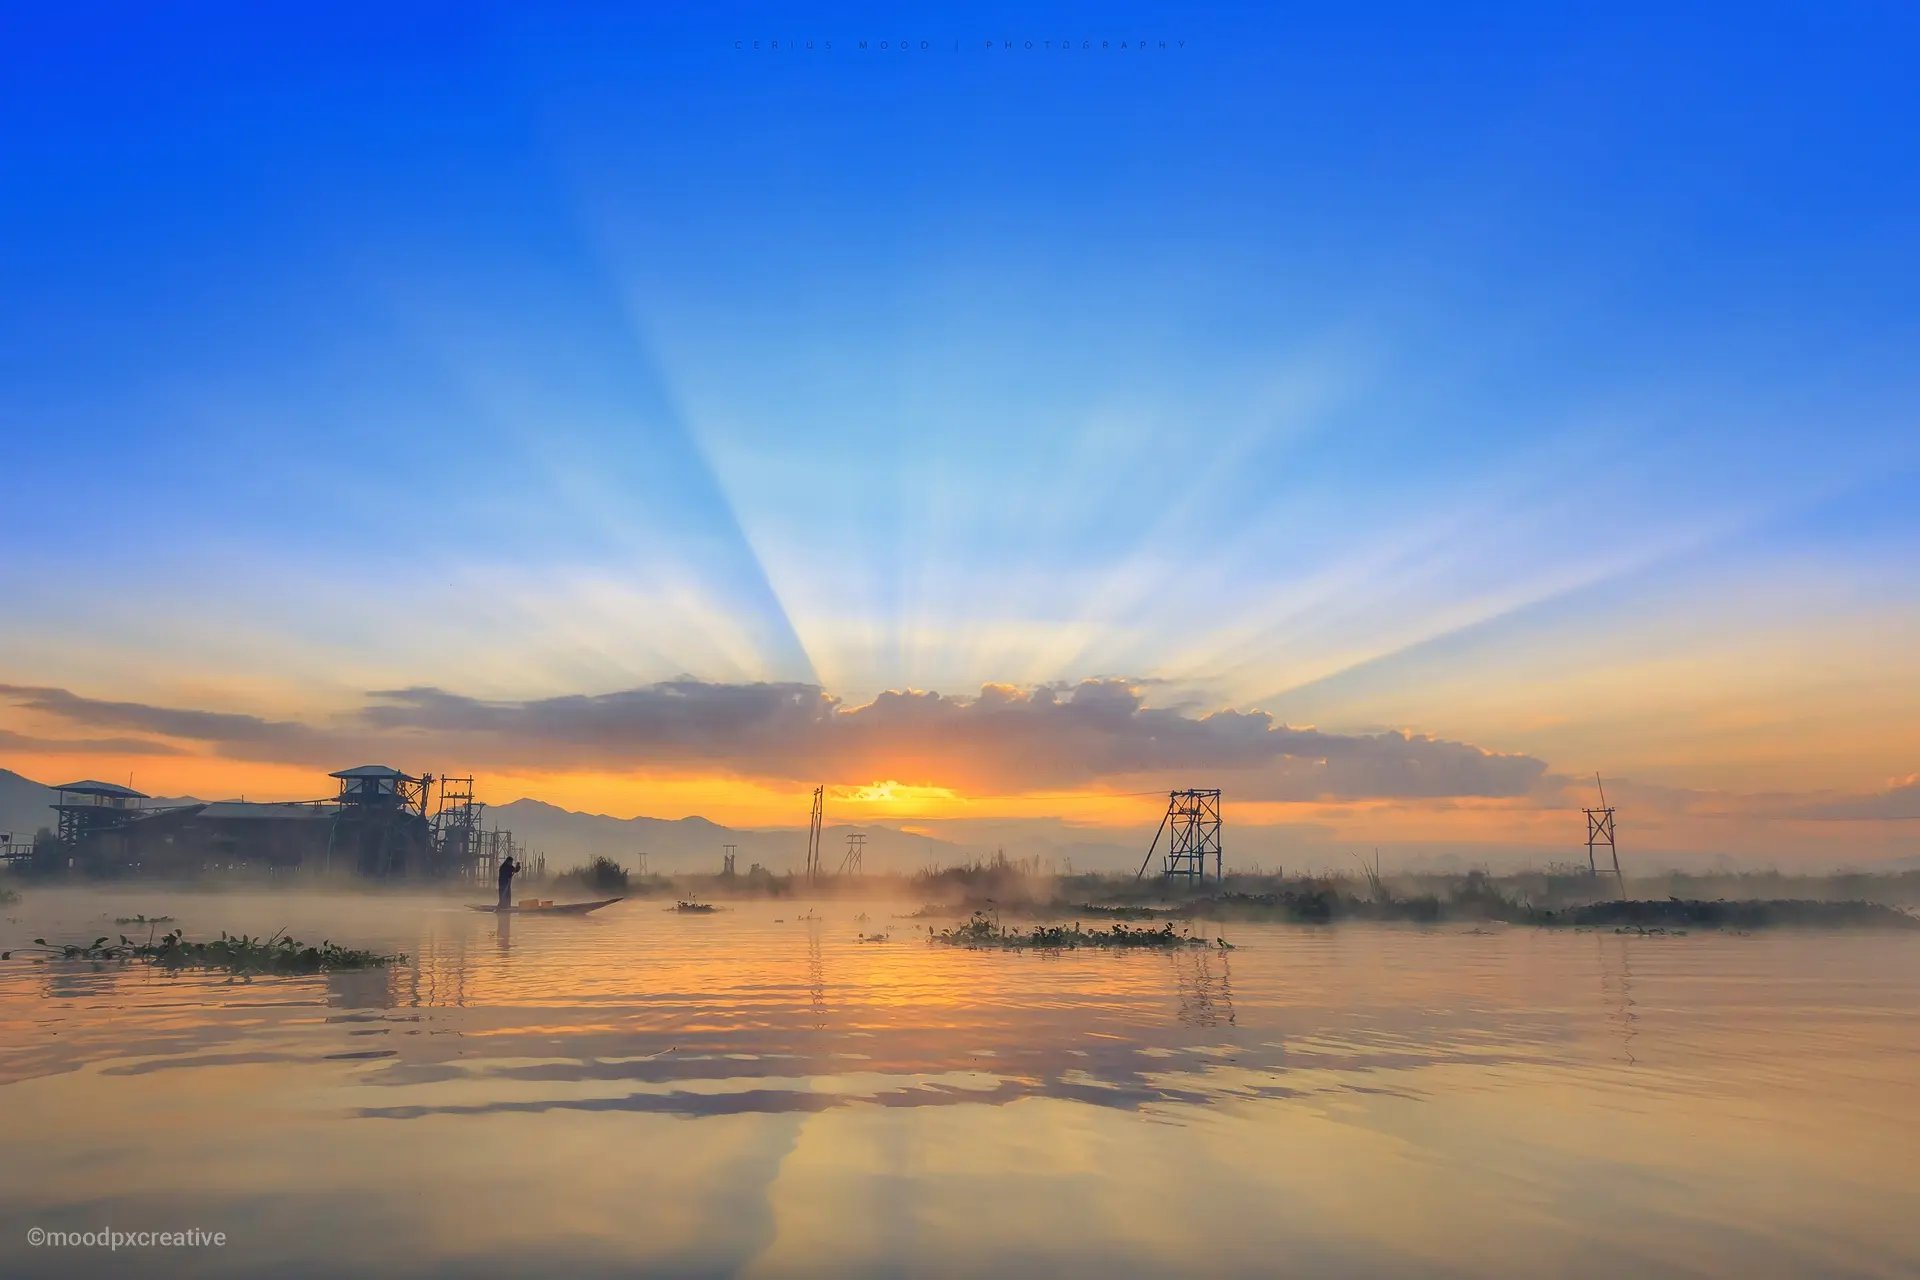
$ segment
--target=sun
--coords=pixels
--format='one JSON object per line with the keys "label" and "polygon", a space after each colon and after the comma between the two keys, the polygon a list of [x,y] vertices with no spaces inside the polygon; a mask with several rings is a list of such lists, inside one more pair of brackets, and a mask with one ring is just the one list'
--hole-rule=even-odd
{"label": "sun", "polygon": [[937,811],[949,809],[963,803],[961,796],[950,788],[902,783],[891,779],[858,786],[832,788],[833,799],[844,804],[870,807],[881,812],[898,813],[902,811],[923,812],[931,809]]}

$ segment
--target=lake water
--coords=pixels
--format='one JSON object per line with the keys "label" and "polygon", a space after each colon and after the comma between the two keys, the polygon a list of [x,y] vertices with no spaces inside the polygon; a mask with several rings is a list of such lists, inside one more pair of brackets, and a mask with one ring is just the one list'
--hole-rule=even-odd
{"label": "lake water", "polygon": [[[903,905],[817,904],[751,904],[703,918],[627,901],[587,919],[511,922],[423,900],[172,894],[40,892],[1,912],[0,943],[121,933],[104,915],[168,912],[197,937],[226,927],[406,950],[411,961],[390,971],[241,982],[128,968],[0,962],[0,1275],[720,1276],[1913,1276],[1920,1266],[1920,938],[1869,934],[1642,937],[1516,929],[1224,926],[1232,952],[1005,954],[931,948]],[[224,1247],[32,1248],[30,1229],[225,1231]]]}

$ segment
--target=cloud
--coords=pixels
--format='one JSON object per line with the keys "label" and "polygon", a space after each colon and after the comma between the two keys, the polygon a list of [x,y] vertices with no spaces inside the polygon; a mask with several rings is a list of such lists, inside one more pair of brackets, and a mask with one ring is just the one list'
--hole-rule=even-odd
{"label": "cloud", "polygon": [[1792,816],[1812,820],[1835,821],[1879,821],[1920,820],[1920,773],[1891,781],[1884,790],[1866,795],[1844,796],[1798,807],[1792,811]]}
{"label": "cloud", "polygon": [[1543,761],[1411,734],[1338,735],[1287,726],[1260,711],[1201,714],[1146,706],[1138,684],[1116,678],[1023,688],[992,683],[966,698],[921,691],[889,691],[860,706],[847,706],[815,685],[794,683],[717,684],[683,678],[607,694],[520,701],[483,701],[428,687],[381,691],[361,716],[380,728],[517,743],[536,756],[598,767],[705,765],[753,775],[792,779],[865,780],[884,777],[969,791],[1023,791],[1147,777],[1170,773],[1232,773],[1258,785],[1265,798],[1412,796],[1509,796],[1527,794],[1546,773]]}
{"label": "cloud", "polygon": [[252,715],[159,707],[146,704],[85,698],[64,689],[0,684],[0,695],[27,709],[93,727],[150,733],[165,737],[224,743],[270,742],[281,745],[309,731],[299,724],[266,720]]}
{"label": "cloud", "polygon": [[[1738,822],[1920,821],[1920,773],[1889,780],[1882,789],[1864,792],[1829,790],[1797,792],[1774,791],[1753,793],[1672,787],[1638,782],[1624,778],[1607,780],[1608,795],[1630,806],[1643,806],[1661,813],[1691,818],[1722,819]],[[1577,795],[1582,780],[1570,780],[1572,794]]]}
{"label": "cloud", "polygon": [[20,704],[80,725],[132,729],[203,742],[233,757],[334,764],[387,755],[429,764],[527,769],[708,770],[795,781],[863,782],[882,777],[979,794],[1021,792],[1099,784],[1210,785],[1223,778],[1250,800],[1525,795],[1542,782],[1547,768],[1541,760],[1403,732],[1344,735],[1285,725],[1264,712],[1148,707],[1140,683],[1113,678],[1027,688],[991,683],[972,696],[893,690],[855,707],[806,682],[713,683],[683,677],[606,694],[486,701],[427,686],[375,691],[361,709],[319,727],[236,714],[93,700],[58,689],[0,686]]}
{"label": "cloud", "polygon": [[102,738],[55,739],[34,736],[0,728],[0,750],[39,754],[171,755],[181,754],[179,749],[169,744],[148,739],[119,737]]}

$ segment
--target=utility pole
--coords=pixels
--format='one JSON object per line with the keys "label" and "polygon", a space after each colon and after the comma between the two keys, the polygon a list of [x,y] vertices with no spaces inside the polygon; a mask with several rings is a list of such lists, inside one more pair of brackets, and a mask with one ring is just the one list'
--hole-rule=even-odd
{"label": "utility pole", "polygon": [[1612,874],[1616,877],[1616,885],[1623,889],[1624,883],[1618,858],[1615,834],[1615,809],[1607,805],[1601,776],[1596,772],[1596,782],[1600,798],[1600,807],[1583,809],[1587,822],[1587,844],[1590,872],[1595,878],[1607,872],[1596,855],[1599,849],[1604,848],[1609,856]]}
{"label": "utility pole", "polygon": [[822,831],[824,786],[818,786],[813,790],[806,868],[806,876],[809,883],[817,882],[822,873],[820,844]]}

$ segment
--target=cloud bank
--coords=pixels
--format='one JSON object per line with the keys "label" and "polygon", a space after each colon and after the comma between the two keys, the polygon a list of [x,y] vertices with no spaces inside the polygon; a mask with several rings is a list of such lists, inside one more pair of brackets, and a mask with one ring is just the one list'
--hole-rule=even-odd
{"label": "cloud bank", "polygon": [[1792,816],[1821,821],[1903,821],[1920,820],[1920,774],[1891,781],[1883,791],[1869,795],[1839,797],[1797,807]]}
{"label": "cloud bank", "polygon": [[883,777],[983,794],[1104,785],[1231,785],[1242,798],[1278,800],[1522,796],[1542,784],[1548,769],[1542,760],[1409,733],[1339,734],[1285,725],[1264,712],[1225,710],[1204,714],[1147,706],[1140,682],[1110,678],[1024,688],[990,683],[972,696],[894,690],[852,707],[813,684],[770,682],[728,684],[679,678],[609,693],[522,700],[484,700],[425,686],[371,692],[365,706],[321,724],[87,698],[63,689],[0,685],[0,697],[83,729],[142,732],[193,744],[231,758],[338,766],[378,756],[403,767],[714,771],[769,780],[861,782]]}

